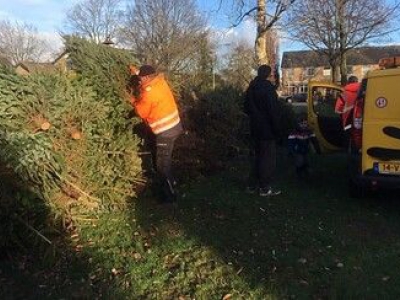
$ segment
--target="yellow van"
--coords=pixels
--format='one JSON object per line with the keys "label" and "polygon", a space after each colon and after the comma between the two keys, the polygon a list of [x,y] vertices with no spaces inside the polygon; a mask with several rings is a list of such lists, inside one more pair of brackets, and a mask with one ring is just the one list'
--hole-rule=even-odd
{"label": "yellow van", "polygon": [[349,140],[345,137],[340,120],[340,116],[334,112],[335,102],[342,89],[332,84],[310,83],[309,90],[308,116],[311,128],[313,128],[321,144],[321,148],[326,152],[346,148],[349,155],[349,192],[352,197],[361,197],[367,189],[386,188],[400,188],[400,93],[399,89],[400,81],[400,57],[380,60],[381,69],[368,72],[367,76],[363,79],[353,111],[353,121]]}
{"label": "yellow van", "polygon": [[366,188],[400,188],[400,95],[399,91],[400,75],[400,57],[381,60],[380,64],[383,69],[369,72],[366,77],[362,82],[360,95],[356,102],[353,114],[353,126],[351,134],[349,154],[350,154],[350,192],[352,196],[362,196]]}

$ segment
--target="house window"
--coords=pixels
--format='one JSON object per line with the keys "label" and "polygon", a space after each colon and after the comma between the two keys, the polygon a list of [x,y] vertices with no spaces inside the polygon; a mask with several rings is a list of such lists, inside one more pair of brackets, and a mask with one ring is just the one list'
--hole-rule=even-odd
{"label": "house window", "polygon": [[295,90],[295,86],[291,84],[288,84],[287,89],[287,94],[290,95],[294,94]]}
{"label": "house window", "polygon": [[294,82],[287,84],[287,94],[290,95],[302,93],[307,93],[308,89],[308,84],[306,83],[302,83]]}
{"label": "house window", "polygon": [[315,72],[315,69],[312,67],[308,68],[306,68],[305,73],[306,76],[311,77],[309,76],[314,76]]}
{"label": "house window", "polygon": [[308,85],[307,84],[303,84],[299,86],[299,92],[302,93],[307,93],[308,89]]}
{"label": "house window", "polygon": [[331,68],[329,67],[324,67],[323,74],[323,76],[331,76]]}

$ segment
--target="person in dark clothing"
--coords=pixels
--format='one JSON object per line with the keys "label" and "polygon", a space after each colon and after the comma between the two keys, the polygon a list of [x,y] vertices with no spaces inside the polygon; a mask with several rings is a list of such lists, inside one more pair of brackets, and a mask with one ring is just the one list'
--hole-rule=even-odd
{"label": "person in dark clothing", "polygon": [[307,117],[300,117],[297,124],[296,128],[289,134],[288,139],[288,154],[294,157],[294,162],[297,176],[300,178],[307,176],[309,172],[309,166],[308,155],[310,146],[310,142],[312,144],[316,153],[320,154],[321,152],[318,142],[315,135],[312,130],[308,126]]}
{"label": "person in dark clothing", "polygon": [[244,107],[245,113],[249,116],[252,145],[254,152],[254,156],[248,181],[248,186],[247,191],[254,192],[258,189],[260,196],[273,196],[281,194],[280,190],[274,189],[271,185],[276,165],[276,142],[280,135],[280,131],[278,119],[279,114],[278,107],[278,96],[276,92],[276,88],[269,80],[271,73],[271,67],[267,65],[261,65],[258,69],[257,75],[250,83],[245,95],[245,100]]}

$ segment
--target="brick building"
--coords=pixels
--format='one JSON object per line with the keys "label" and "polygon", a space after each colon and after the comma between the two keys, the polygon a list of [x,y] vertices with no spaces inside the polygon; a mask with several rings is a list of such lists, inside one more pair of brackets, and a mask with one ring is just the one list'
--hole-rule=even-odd
{"label": "brick building", "polygon": [[[283,53],[281,67],[281,95],[289,95],[307,92],[308,80],[331,81],[331,70],[326,56],[311,50],[304,51],[292,51]],[[383,47],[361,47],[349,51],[347,59],[347,72],[348,76],[353,75],[357,76],[359,79],[363,78],[368,71],[379,68],[378,63],[380,58],[400,55],[400,46],[387,46]],[[339,69],[336,74],[340,76]],[[337,77],[336,82],[341,81]]]}

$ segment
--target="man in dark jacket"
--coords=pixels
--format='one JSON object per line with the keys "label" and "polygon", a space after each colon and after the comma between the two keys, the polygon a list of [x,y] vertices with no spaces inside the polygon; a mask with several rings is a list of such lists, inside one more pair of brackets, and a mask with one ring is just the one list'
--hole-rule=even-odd
{"label": "man in dark jacket", "polygon": [[271,73],[271,67],[267,65],[261,65],[258,69],[258,74],[250,83],[246,93],[244,109],[250,120],[251,137],[255,155],[251,168],[247,190],[254,193],[258,187],[260,196],[275,196],[281,194],[280,190],[274,189],[271,185],[272,177],[276,167],[276,140],[279,139],[278,102],[278,97],[276,92],[276,88],[269,80]]}

